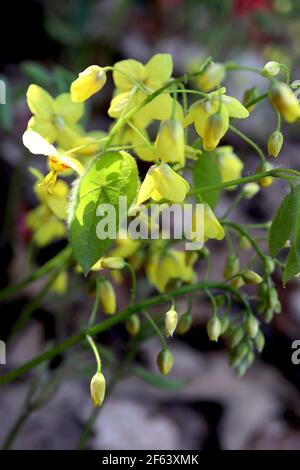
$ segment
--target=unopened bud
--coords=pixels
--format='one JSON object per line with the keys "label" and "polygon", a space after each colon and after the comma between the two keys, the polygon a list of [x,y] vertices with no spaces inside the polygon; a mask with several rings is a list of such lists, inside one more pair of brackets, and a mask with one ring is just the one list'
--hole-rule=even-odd
{"label": "unopened bud", "polygon": [[216,315],[214,315],[208,320],[207,325],[207,332],[208,336],[211,341],[218,341],[219,338],[221,334],[222,326],[221,322],[218,316]]}
{"label": "unopened bud", "polygon": [[227,258],[224,270],[223,275],[225,279],[229,278],[239,272],[239,260],[236,256],[232,255],[231,255]]}
{"label": "unopened bud", "polygon": [[114,314],[116,311],[116,296],[115,291],[112,285],[109,281],[105,280],[101,282],[100,283],[100,298],[104,314],[110,315]]}
{"label": "unopened bud", "polygon": [[260,91],[258,87],[255,86],[245,91],[243,99],[243,102],[244,106],[247,106],[248,111],[251,112],[255,109],[255,104],[249,107],[248,108],[247,104],[254,100],[260,95]]}
{"label": "unopened bud", "polygon": [[90,388],[91,398],[94,405],[98,407],[102,405],[105,395],[105,390],[106,386],[105,379],[102,373],[98,372],[92,377],[90,384]]}
{"label": "unopened bud", "polygon": [[183,167],[185,163],[185,153],[184,130],[182,124],[178,121],[169,119],[169,120],[162,121],[155,143],[155,148],[156,158],[166,163],[174,163],[179,162]]}
{"label": "unopened bud", "polygon": [[260,190],[260,186],[256,183],[255,182],[246,183],[243,189],[243,197],[246,199],[250,199],[254,197]]}
{"label": "unopened bud", "polygon": [[182,315],[179,320],[176,329],[176,333],[180,335],[182,335],[188,332],[191,327],[192,323],[192,317],[190,313],[186,313]]}
{"label": "unopened bud", "polygon": [[132,315],[127,319],[125,323],[125,327],[127,331],[131,336],[135,336],[140,330],[140,320],[138,315],[134,314],[135,315]]}
{"label": "unopened bud", "polygon": [[291,89],[286,83],[278,82],[271,87],[270,96],[270,100],[275,109],[282,115],[287,122],[295,122],[300,116],[300,106],[297,97]]}
{"label": "unopened bud", "polygon": [[230,343],[231,348],[233,348],[237,346],[243,338],[244,336],[244,329],[241,327],[239,327],[231,334]]}
{"label": "unopened bud", "polygon": [[257,334],[259,328],[259,324],[257,319],[252,315],[249,315],[246,321],[246,330],[248,334],[251,338],[255,338]]}
{"label": "unopened bud", "polygon": [[245,283],[248,284],[253,285],[261,283],[263,280],[263,279],[259,274],[254,271],[250,270],[245,271],[242,276]]}
{"label": "unopened bud", "polygon": [[125,268],[126,263],[124,259],[120,257],[105,257],[107,258],[102,258],[101,262],[101,266],[106,269],[121,270]]}
{"label": "unopened bud", "polygon": [[173,305],[172,307],[167,313],[166,312],[164,325],[165,329],[165,333],[166,337],[174,336],[173,335],[173,334],[176,328],[178,320],[178,315]]}
{"label": "unopened bud", "polygon": [[238,289],[242,287],[245,284],[243,279],[242,276],[238,276],[233,279],[232,280],[230,283],[231,287],[235,288],[233,289]]}
{"label": "unopened bud", "polygon": [[283,143],[283,134],[279,131],[274,131],[270,136],[268,140],[268,152],[270,156],[277,157],[279,154],[281,150]]}
{"label": "unopened bud", "polygon": [[257,350],[260,354],[263,350],[265,345],[265,338],[261,330],[259,329],[254,339],[254,342]]}
{"label": "unopened bud", "polygon": [[265,268],[265,272],[268,274],[272,274],[274,272],[275,268],[275,264],[274,260],[271,257],[267,256],[269,257],[265,257],[264,266]]}
{"label": "unopened bud", "polygon": [[157,357],[157,364],[158,368],[161,373],[161,374],[165,375],[169,374],[173,366],[173,356],[171,353],[168,349],[163,349],[159,354]]}
{"label": "unopened bud", "polygon": [[203,138],[203,146],[206,151],[211,151],[215,149],[219,143],[224,134],[224,117],[221,113],[217,113],[211,114],[206,121]]}
{"label": "unopened bud", "polygon": [[240,245],[241,249],[249,250],[252,246],[248,238],[244,236],[242,237],[241,237],[240,241]]}
{"label": "unopened bud", "polygon": [[222,64],[218,63],[210,63],[201,74],[198,79],[198,84],[201,89],[206,92],[211,90],[219,86],[224,79],[226,74],[225,68]]}
{"label": "unopened bud", "polygon": [[263,68],[263,74],[267,76],[275,76],[279,74],[280,70],[280,65],[278,62],[272,61],[268,61]]}
{"label": "unopened bud", "polygon": [[[267,187],[273,184],[273,178],[270,176],[265,176],[258,181],[261,187]],[[266,162],[257,170],[263,172],[269,171],[273,169],[273,167],[270,163]]]}

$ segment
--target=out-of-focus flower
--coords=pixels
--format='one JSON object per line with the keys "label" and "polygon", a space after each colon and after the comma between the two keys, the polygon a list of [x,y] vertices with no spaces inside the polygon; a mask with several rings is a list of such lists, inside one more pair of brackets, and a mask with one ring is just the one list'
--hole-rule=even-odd
{"label": "out-of-focus flower", "polygon": [[178,121],[169,119],[162,122],[158,133],[156,138],[155,145],[155,157],[159,160],[165,163],[179,163],[182,168],[185,164],[185,149],[184,132],[182,124]]}
{"label": "out-of-focus flower", "polygon": [[[224,230],[214,213],[208,204],[204,204],[204,227],[203,231],[204,239],[203,241],[205,242],[209,239],[214,239],[221,240],[224,238],[225,234]],[[192,231],[195,235],[196,227],[196,220],[195,222],[196,213],[194,213],[192,220]]]}
{"label": "out-of-focus flower", "polygon": [[[233,151],[233,148],[230,146],[223,146],[216,149],[217,163],[218,168],[220,172],[223,183],[224,182],[236,179],[241,177],[242,171],[244,167],[243,162],[239,158]],[[230,187],[229,189],[233,189],[236,187]]]}
{"label": "out-of-focus flower", "polygon": [[226,71],[224,65],[219,63],[210,63],[200,75],[197,81],[199,88],[206,92],[212,90],[212,89],[220,86],[226,75]]}
{"label": "out-of-focus flower", "polygon": [[238,16],[247,15],[257,11],[270,11],[272,10],[272,6],[270,2],[270,0],[235,0],[233,7],[233,10],[234,14]]}
{"label": "out-of-focus flower", "polygon": [[278,82],[272,86],[269,94],[270,100],[275,109],[280,113],[287,122],[291,123],[295,121],[300,118],[300,105],[296,96],[291,89],[287,84]]}
{"label": "out-of-focus flower", "polygon": [[73,102],[69,93],[64,93],[53,99],[47,91],[37,85],[31,84],[26,93],[28,105],[33,116],[28,123],[28,129],[36,132],[50,143],[56,142],[60,146],[68,149],[72,147],[74,142],[80,135],[80,130],[78,126],[78,122],[82,117],[84,110],[83,104]]}

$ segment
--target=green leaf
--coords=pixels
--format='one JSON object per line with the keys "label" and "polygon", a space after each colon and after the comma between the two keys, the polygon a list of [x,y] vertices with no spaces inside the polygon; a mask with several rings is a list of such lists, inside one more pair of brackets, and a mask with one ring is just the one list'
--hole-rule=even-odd
{"label": "green leaf", "polygon": [[154,387],[166,390],[179,390],[185,387],[188,383],[181,381],[174,381],[167,378],[158,374],[153,373],[141,367],[134,367],[132,370],[135,375],[142,380],[150,385],[154,386]]}
{"label": "green leaf", "polygon": [[283,286],[293,277],[297,275],[300,271],[300,184],[291,189],[291,196],[293,200],[293,218],[292,241],[293,241],[291,249],[290,249],[283,276]]}
{"label": "green leaf", "polygon": [[52,81],[52,77],[51,74],[47,68],[37,63],[29,61],[26,61],[21,63],[21,71],[32,81],[37,84],[41,86],[50,86]]}
{"label": "green leaf", "polygon": [[272,224],[269,230],[268,239],[269,251],[271,256],[275,257],[276,255],[290,237],[292,231],[295,212],[295,208],[297,204],[294,195],[293,190],[288,194],[287,194],[276,211],[273,219]]}
{"label": "green leaf", "polygon": [[[96,231],[98,223],[107,217],[107,213],[102,216],[97,215],[97,210],[100,205],[104,204],[108,204],[115,209],[116,217],[116,231],[118,230],[119,218],[119,196],[127,196],[127,206],[130,207],[136,196],[138,181],[138,172],[135,160],[127,152],[116,152],[110,151],[100,156],[92,165],[81,178],[73,191],[69,219],[71,244],[75,258],[85,274],[87,274],[92,266],[97,262],[111,244],[112,239],[102,239],[98,238]],[[125,218],[126,212],[120,216]]]}
{"label": "green leaf", "polygon": [[[221,182],[221,176],[216,163],[216,157],[214,153],[203,153],[199,157],[195,163],[193,173],[193,179],[194,185],[197,189],[201,189],[203,187],[211,185],[218,184]],[[206,192],[202,191],[199,193],[205,203],[206,202],[213,209],[216,205],[219,199],[220,195],[220,189]]]}

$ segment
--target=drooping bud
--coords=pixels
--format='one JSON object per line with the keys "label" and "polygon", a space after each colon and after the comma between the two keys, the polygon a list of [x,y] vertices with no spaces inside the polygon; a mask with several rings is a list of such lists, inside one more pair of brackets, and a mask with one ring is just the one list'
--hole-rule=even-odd
{"label": "drooping bud", "polygon": [[261,283],[263,280],[263,279],[259,274],[252,270],[246,270],[242,275],[244,282],[247,284],[253,285]]}
{"label": "drooping bud", "polygon": [[243,189],[243,195],[245,199],[250,199],[254,197],[260,190],[260,187],[256,182],[246,183]]}
{"label": "drooping bud", "polygon": [[131,336],[135,336],[140,330],[140,319],[138,315],[134,314],[135,315],[132,315],[127,319],[125,323],[125,327],[127,331]]}
{"label": "drooping bud", "polygon": [[90,384],[90,388],[91,398],[94,405],[98,407],[102,405],[105,395],[105,390],[106,386],[105,379],[102,373],[101,372],[97,372],[92,378]]}
{"label": "drooping bud", "polygon": [[266,63],[263,68],[263,74],[266,76],[275,76],[279,74],[280,70],[280,65],[278,62],[272,61],[270,61]]}
{"label": "drooping bud", "polygon": [[78,78],[72,83],[71,88],[71,95],[72,101],[77,102],[83,102],[91,96],[101,90],[105,84],[107,79],[105,71],[100,67],[96,65],[92,65],[87,68],[79,74]]}
{"label": "drooping bud", "polygon": [[[265,176],[259,180],[259,183],[261,187],[267,187],[273,184],[273,178],[270,176]],[[259,171],[265,172],[273,169],[273,167],[270,163],[266,162],[259,168]]]}
{"label": "drooping bud", "polygon": [[272,85],[270,93],[270,100],[275,109],[282,115],[287,122],[291,123],[296,121],[300,116],[300,106],[296,96],[288,85],[284,83],[278,82],[274,85]]}
{"label": "drooping bud", "polygon": [[265,338],[261,330],[259,329],[254,339],[255,345],[258,352],[261,353],[263,351],[265,344]]}
{"label": "drooping bud", "polygon": [[257,334],[259,328],[259,324],[257,319],[252,315],[249,315],[246,321],[245,327],[246,325],[246,330],[248,334],[251,338],[255,338]]}
{"label": "drooping bud", "polygon": [[230,285],[235,289],[239,289],[240,288],[245,284],[243,279],[242,276],[238,276],[236,277],[230,281]]}
{"label": "drooping bud", "polygon": [[250,249],[252,245],[251,244],[248,238],[244,236],[242,236],[240,240],[240,245],[241,249],[248,250]]}
{"label": "drooping bud", "polygon": [[274,131],[270,136],[268,140],[268,152],[270,156],[277,157],[279,154],[281,150],[283,143],[283,134],[279,131]]}
{"label": "drooping bud", "polygon": [[173,336],[173,334],[176,328],[178,320],[178,315],[173,305],[169,311],[168,310],[165,316],[165,320],[164,325],[166,338],[167,337]]}
{"label": "drooping bud", "polygon": [[179,320],[176,329],[176,333],[180,335],[182,335],[188,332],[191,327],[192,323],[192,317],[190,313],[186,313],[182,315]]}
{"label": "drooping bud", "polygon": [[221,334],[222,329],[222,325],[220,320],[218,316],[216,315],[214,315],[208,320],[207,325],[207,333],[210,340],[213,341],[217,342]]}
{"label": "drooping bud", "polygon": [[225,119],[222,113],[218,113],[211,114],[206,121],[203,138],[203,146],[206,151],[211,151],[215,149],[219,143],[224,134],[224,129],[226,129],[225,123]]}
{"label": "drooping bud", "polygon": [[247,354],[249,350],[249,349],[248,345],[246,341],[241,341],[231,352],[229,362],[231,367],[235,367],[244,359]]}
{"label": "drooping bud", "polygon": [[183,167],[185,164],[185,151],[184,132],[182,124],[178,121],[169,119],[169,120],[162,121],[159,131],[156,138],[155,144],[155,148],[156,158],[161,161],[165,163],[179,163]]}
{"label": "drooping bud", "polygon": [[239,327],[234,330],[229,339],[231,348],[233,348],[237,346],[243,338],[244,336],[244,329],[241,327]]}
{"label": "drooping bud", "polygon": [[224,270],[223,275],[225,279],[227,279],[233,276],[239,272],[239,267],[240,267],[239,263],[239,259],[234,255],[229,255],[226,261]]}
{"label": "drooping bud", "polygon": [[109,281],[105,280],[101,282],[99,286],[100,290],[100,298],[102,307],[105,314],[110,315],[114,314],[116,311],[116,296],[115,291],[112,285]]}
{"label": "drooping bud", "polygon": [[124,259],[120,257],[106,257],[101,259],[101,266],[106,269],[121,270],[125,268],[126,263]]}
{"label": "drooping bud", "polygon": [[159,354],[157,357],[157,364],[158,368],[161,373],[161,374],[165,375],[169,374],[173,366],[174,359],[172,353],[167,349],[163,349]]}
{"label": "drooping bud", "polygon": [[198,84],[201,89],[206,92],[210,91],[214,88],[219,87],[222,81],[224,80],[226,72],[225,68],[222,64],[218,63],[210,63],[201,74],[198,79]]}

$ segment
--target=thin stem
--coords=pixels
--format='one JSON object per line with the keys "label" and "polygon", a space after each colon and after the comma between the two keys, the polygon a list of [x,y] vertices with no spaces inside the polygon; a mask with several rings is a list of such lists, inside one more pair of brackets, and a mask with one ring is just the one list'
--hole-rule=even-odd
{"label": "thin stem", "polygon": [[152,318],[147,311],[144,310],[142,313],[152,326],[161,340],[163,347],[165,350],[168,349],[166,339],[159,328],[156,323]]}
{"label": "thin stem", "polygon": [[148,299],[129,307],[95,325],[87,328],[79,332],[53,347],[32,359],[16,369],[5,374],[0,377],[0,385],[6,384],[24,374],[42,363],[51,359],[62,352],[79,343],[88,335],[92,336],[105,331],[124,320],[134,313],[138,313],[150,307],[168,301],[172,297],[179,297],[188,293],[198,291],[206,287],[212,289],[218,289],[230,292],[240,301],[244,302],[242,294],[237,290],[228,285],[220,282],[203,282],[183,286],[171,292],[167,295],[163,294]]}
{"label": "thin stem", "polygon": [[136,280],[136,274],[133,268],[130,264],[131,263],[126,263],[126,267],[128,270],[130,274],[131,278],[131,288],[130,305],[131,305],[135,302],[136,296],[137,285]]}
{"label": "thin stem", "polygon": [[96,295],[95,300],[88,324],[89,326],[93,324],[94,324],[96,317],[97,311],[99,307],[100,299],[100,281],[96,279]]}
{"label": "thin stem", "polygon": [[137,134],[146,145],[147,146],[153,151],[153,146],[149,140],[147,139],[145,135],[143,135],[141,131],[134,125],[132,121],[129,120],[127,123]]}
{"label": "thin stem", "polygon": [[252,147],[258,154],[261,159],[262,163],[265,163],[266,159],[266,158],[261,148],[251,139],[242,132],[233,126],[229,124],[229,128],[236,134]]}
{"label": "thin stem", "polygon": [[94,354],[97,364],[97,372],[100,373],[101,373],[101,361],[99,352],[95,343],[91,336],[87,334],[86,337],[87,340]]}
{"label": "thin stem", "polygon": [[226,218],[237,206],[242,199],[244,195],[242,191],[241,192],[240,191],[236,197],[235,197],[231,203],[228,208],[222,216],[221,218]]}

